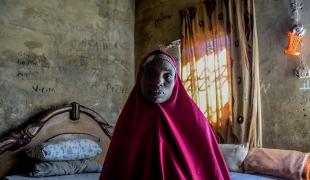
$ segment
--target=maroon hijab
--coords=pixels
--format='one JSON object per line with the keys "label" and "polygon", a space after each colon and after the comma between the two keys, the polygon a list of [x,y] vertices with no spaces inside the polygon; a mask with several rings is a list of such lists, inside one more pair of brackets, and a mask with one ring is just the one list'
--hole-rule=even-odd
{"label": "maroon hijab", "polygon": [[100,179],[103,180],[122,180],[157,179],[178,180],[183,179],[206,180],[226,180],[230,179],[228,171],[212,130],[208,122],[200,110],[189,96],[184,88],[178,75],[177,75],[174,88],[171,96],[169,100],[160,104],[154,104],[147,101],[142,97],[140,87],[140,82],[143,71],[143,65],[145,60],[151,55],[160,53],[166,55],[171,58],[173,65],[177,70],[177,62],[172,56],[162,51],[156,50],[147,55],[141,63],[138,70],[137,81],[121,113],[116,125],[105,161]]}

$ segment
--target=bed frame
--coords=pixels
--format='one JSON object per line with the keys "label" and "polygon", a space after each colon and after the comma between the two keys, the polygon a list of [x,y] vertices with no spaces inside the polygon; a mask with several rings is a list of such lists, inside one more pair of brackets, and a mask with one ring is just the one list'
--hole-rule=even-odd
{"label": "bed frame", "polygon": [[81,105],[75,102],[74,102],[69,105],[48,111],[34,121],[30,119],[31,123],[26,123],[25,127],[17,131],[11,133],[7,136],[0,139],[0,179],[4,178],[5,176],[16,172],[17,166],[27,166],[26,162],[28,162],[23,152],[27,149],[35,146],[55,137],[66,134],[76,134],[88,136],[97,139],[103,150],[103,151],[96,159],[98,162],[103,163],[110,141],[113,127],[95,111]]}

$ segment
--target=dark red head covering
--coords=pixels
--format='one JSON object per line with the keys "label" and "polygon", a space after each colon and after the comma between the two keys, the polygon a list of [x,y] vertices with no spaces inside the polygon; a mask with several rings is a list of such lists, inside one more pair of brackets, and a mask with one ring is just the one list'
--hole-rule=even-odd
{"label": "dark red head covering", "polygon": [[118,179],[135,180],[143,179],[147,180],[156,179],[178,180],[182,179],[207,180],[215,180],[230,179],[228,171],[214,135],[210,126],[203,114],[189,96],[182,84],[179,76],[177,76],[172,94],[169,100],[160,104],[154,104],[147,101],[142,97],[140,89],[140,82],[143,70],[144,61],[151,55],[161,53],[170,57],[177,70],[177,62],[172,56],[162,51],[156,50],[147,55],[141,63],[138,70],[137,81],[121,113],[116,125],[108,152],[103,166],[103,170],[100,179],[103,180],[120,180]]}

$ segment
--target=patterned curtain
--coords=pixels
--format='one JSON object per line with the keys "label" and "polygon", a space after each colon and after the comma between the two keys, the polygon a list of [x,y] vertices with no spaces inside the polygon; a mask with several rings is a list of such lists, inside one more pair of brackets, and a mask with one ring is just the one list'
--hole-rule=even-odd
{"label": "patterned curtain", "polygon": [[181,52],[181,77],[188,92],[200,108],[205,114],[211,124],[216,131],[221,143],[250,143],[250,147],[261,147],[262,143],[260,91],[259,82],[259,65],[257,41],[254,7],[254,0],[207,0],[202,3],[194,7],[187,8],[181,11],[182,25]]}

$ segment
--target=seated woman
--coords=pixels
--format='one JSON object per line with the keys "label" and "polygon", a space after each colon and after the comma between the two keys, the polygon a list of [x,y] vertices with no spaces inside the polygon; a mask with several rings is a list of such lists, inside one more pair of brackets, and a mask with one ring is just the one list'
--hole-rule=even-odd
{"label": "seated woman", "polygon": [[121,113],[116,125],[105,161],[100,179],[114,180],[119,179],[148,179],[157,179],[177,180],[181,179],[208,180],[215,180],[230,179],[230,177],[225,163],[212,130],[207,120],[202,113],[189,96],[182,84],[177,71],[177,61],[167,53],[157,50],[150,53],[141,63],[138,72],[137,81]]}

